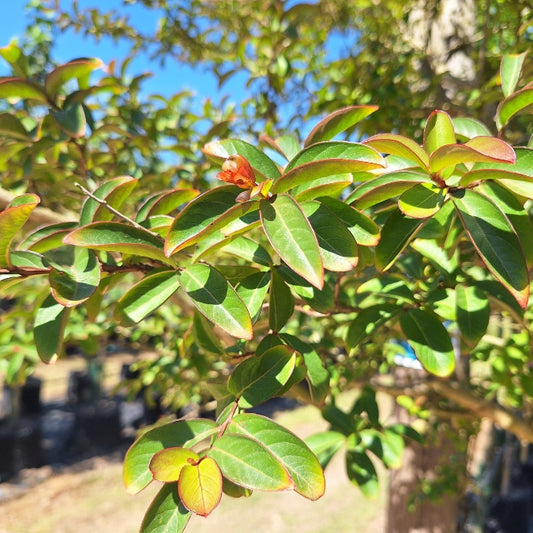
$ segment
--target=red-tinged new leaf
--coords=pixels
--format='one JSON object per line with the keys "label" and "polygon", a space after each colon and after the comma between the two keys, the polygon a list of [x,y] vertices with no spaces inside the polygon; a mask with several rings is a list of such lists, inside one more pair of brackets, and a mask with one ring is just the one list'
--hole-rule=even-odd
{"label": "red-tinged new leaf", "polygon": [[185,465],[181,472],[178,484],[178,491],[181,500],[185,507],[196,514],[202,516],[206,516],[210,514],[219,503],[223,492],[223,478],[220,470],[216,462],[211,457],[204,457],[198,463]]}
{"label": "red-tinged new leaf", "polygon": [[79,59],[75,59],[57,67],[48,74],[45,81],[45,91],[54,99],[63,85],[73,79],[86,79],[90,73],[95,70],[104,67],[104,63],[99,58],[81,58]]}
{"label": "red-tinged new leaf", "polygon": [[309,222],[296,201],[291,196],[279,194],[273,201],[260,201],[260,208],[261,222],[266,235],[274,249],[288,266],[314,286],[320,289],[324,286],[324,271],[317,238]]}
{"label": "red-tinged new leaf", "polygon": [[495,278],[511,292],[521,306],[525,309],[529,296],[529,276],[526,262],[520,242],[513,227],[506,216],[496,204],[487,197],[472,190],[463,190],[451,195],[457,212],[473,244],[486,265]]}
{"label": "red-tinged new leaf", "polygon": [[79,103],[73,103],[63,109],[58,111],[52,109],[51,114],[62,131],[67,135],[75,139],[79,139],[85,135],[87,126],[87,122],[83,106]]}
{"label": "red-tinged new leaf", "polygon": [[429,166],[429,160],[428,155],[421,146],[411,139],[401,135],[385,133],[372,136],[362,142],[368,145],[380,152],[401,157],[410,160],[423,169],[427,170]]}
{"label": "red-tinged new leaf", "polygon": [[218,427],[214,421],[206,419],[190,419],[188,420],[179,420],[149,430],[136,440],[128,450],[124,459],[123,472],[123,478],[126,489],[129,493],[134,494],[146,487],[153,479],[149,466],[153,456],[158,452],[166,448],[175,447],[188,448],[201,441],[211,436],[218,431]]}
{"label": "red-tinged new leaf", "polygon": [[436,174],[445,168],[455,166],[462,163],[489,162],[503,162],[514,163],[516,158],[514,151],[510,145],[499,139],[492,137],[475,137],[462,146],[458,144],[442,146],[432,153],[430,160],[430,171]]}
{"label": "red-tinged new leaf", "polygon": [[14,198],[9,206],[5,210],[0,212],[0,268],[5,268],[10,266],[10,262],[9,255],[12,242],[18,232],[29,218],[33,210],[41,200],[37,195],[31,194],[26,194]]}
{"label": "red-tinged new leaf", "polygon": [[452,119],[456,135],[461,140],[469,140],[475,137],[482,136],[490,136],[491,132],[487,126],[481,122],[475,119],[467,117],[456,117]]}
{"label": "red-tinged new leaf", "polygon": [[135,218],[136,222],[140,222],[151,216],[160,215],[167,215],[176,209],[181,205],[190,201],[199,195],[199,191],[191,188],[185,188],[183,189],[176,189],[155,194],[146,200],[139,209]]}
{"label": "red-tinged new leaf", "polygon": [[311,131],[304,142],[305,147],[318,142],[327,141],[355,126],[359,122],[377,110],[378,106],[369,105],[367,106],[351,106],[336,111],[330,114],[320,121]]}
{"label": "red-tinged new leaf", "polygon": [[424,132],[424,148],[427,154],[431,156],[436,150],[443,146],[451,144],[456,144],[456,138],[452,121],[449,115],[443,111],[438,110],[433,112],[429,115]]}
{"label": "red-tinged new leaf", "polygon": [[183,447],[170,447],[157,452],[152,458],[149,464],[149,467],[154,479],[163,482],[169,482],[178,481],[182,470],[184,466],[199,462],[200,456],[191,450]]}

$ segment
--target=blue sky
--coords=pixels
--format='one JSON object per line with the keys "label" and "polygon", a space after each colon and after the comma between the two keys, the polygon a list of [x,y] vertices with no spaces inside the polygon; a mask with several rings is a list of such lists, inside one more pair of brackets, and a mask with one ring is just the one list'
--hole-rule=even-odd
{"label": "blue sky", "polygon": [[[190,90],[202,97],[219,96],[215,77],[199,68],[195,69],[169,60],[165,69],[161,68],[157,62],[151,60],[143,53],[131,62],[128,73],[134,76],[147,71],[153,72],[153,76],[143,83],[143,89],[149,93],[158,93],[167,96],[183,90]],[[53,54],[56,62],[61,63],[77,57],[100,57],[107,65],[112,59],[123,60],[127,55],[127,47],[122,44],[115,44],[112,39],[104,39],[99,42],[86,38],[82,35],[70,31],[60,35],[56,42]],[[23,34],[28,21],[25,11],[26,0],[4,0],[0,20],[0,46],[5,46],[14,38]],[[104,10],[116,9],[129,14],[131,22],[142,31],[151,32],[157,27],[157,13],[139,6],[123,6],[122,0],[79,0],[80,8],[89,7],[98,7]],[[244,97],[243,83],[236,76],[224,88],[223,93],[230,93],[238,100]],[[0,58],[0,76],[11,75],[9,65]]]}

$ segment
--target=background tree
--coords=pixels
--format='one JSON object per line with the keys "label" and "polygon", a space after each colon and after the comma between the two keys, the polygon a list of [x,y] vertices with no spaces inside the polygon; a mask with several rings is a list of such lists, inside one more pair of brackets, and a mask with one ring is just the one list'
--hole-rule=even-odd
{"label": "background tree", "polygon": [[[122,20],[95,12],[59,16],[64,26],[89,27],[96,36],[108,30],[138,48],[151,47],[157,58],[171,52],[182,59],[204,61],[223,80],[234,72],[248,71],[254,98],[245,104],[246,120],[235,125],[251,139],[260,132],[265,147],[278,153],[273,159],[242,141],[218,141],[233,127],[231,108],[204,107],[203,113],[215,126],[201,134],[200,119],[188,110],[186,94],[164,99],[142,95],[142,77],[127,79],[127,62],[91,83],[90,75],[102,65],[96,60],[78,60],[42,73],[15,44],[1,50],[17,77],[0,83],[0,96],[22,98],[2,116],[3,185],[9,196],[4,219],[13,232],[29,211],[45,216],[32,193],[38,192],[44,205],[67,218],[21,239],[4,238],[3,288],[12,299],[34,282],[42,300],[35,319],[35,342],[42,358],[50,361],[60,353],[63,328],[69,336],[68,314],[79,313],[93,322],[102,312],[139,337],[146,334],[149,313],[186,316],[175,332],[173,321],[162,327],[159,344],[166,352],[145,371],[170,377],[159,384],[177,404],[190,398],[175,396],[178,386],[199,396],[198,381],[228,372],[219,362],[244,359],[226,385],[212,382],[208,390],[224,405],[246,407],[288,390],[321,406],[332,430],[310,442],[324,464],[345,445],[348,476],[370,496],[375,490],[377,478],[368,451],[390,466],[397,466],[407,426],[382,426],[371,387],[365,389],[347,414],[335,406],[338,392],[369,382],[390,369],[403,337],[429,371],[443,377],[453,372],[455,354],[444,321],[459,348],[457,370],[450,382],[433,379],[393,385],[372,381],[373,386],[400,395],[399,402],[427,421],[427,428],[458,424],[463,444],[477,428],[470,420],[472,412],[487,416],[528,441],[530,428],[513,410],[527,410],[531,375],[523,366],[529,357],[527,272],[530,265],[528,203],[529,150],[520,150],[514,176],[505,170],[513,161],[512,150],[477,121],[451,119],[443,112],[428,114],[438,104],[458,115],[466,105],[479,110],[493,106],[494,95],[485,89],[473,98],[474,76],[455,80],[439,60],[432,61],[418,35],[415,22],[432,27],[420,5],[399,13],[395,2],[356,8],[350,2],[289,5],[274,1],[261,11],[252,1],[237,12],[224,3],[155,4],[166,13],[158,36],[141,35]],[[529,106],[528,63],[518,55],[504,65],[502,80],[507,104],[498,109],[497,131],[511,140],[525,138],[530,124],[513,113]],[[237,169],[223,160],[236,153],[248,159],[260,187],[250,180],[242,203],[234,204],[238,189],[213,187],[211,165],[221,165],[228,180]],[[481,28],[481,15],[471,16],[463,36],[472,54],[484,58],[480,78],[494,80],[497,44],[471,40],[471,28]],[[326,118],[304,138],[275,134],[292,126],[308,130],[306,117],[350,103],[379,103],[384,107],[369,120],[374,106],[352,107]],[[203,421],[188,429],[194,434],[240,434],[251,419],[227,410],[219,428]],[[354,37],[348,57],[331,59],[319,44],[337,30]],[[518,12],[501,2],[499,21],[512,17],[517,30],[510,47],[529,38],[526,7]],[[133,448],[125,472],[147,479],[148,465],[131,466],[137,452],[157,452],[146,439]],[[175,509],[175,493],[166,490],[147,516],[146,531],[157,512]],[[152,440],[188,448],[190,439],[164,430]],[[388,130],[394,132],[347,145],[329,139],[352,132],[357,137]],[[223,475],[248,490],[250,483],[225,464]],[[222,466],[225,440],[207,457]],[[157,479],[179,476],[159,466],[151,469]],[[195,475],[203,476],[201,456],[186,455],[198,468]],[[314,498],[320,493],[320,475],[310,477]],[[332,15],[317,27],[315,8]],[[299,228],[303,235],[286,235],[280,228]],[[492,221],[484,229],[473,223],[482,217]],[[216,468],[208,461],[210,476],[216,488]],[[219,290],[231,300],[210,301]],[[264,394],[249,384],[259,376]],[[168,299],[177,312],[169,314],[162,305]],[[277,489],[291,485],[279,473]],[[300,257],[295,253],[302,238],[306,244]],[[368,24],[382,24],[381,31],[368,31]],[[306,376],[308,388],[292,386]],[[110,290],[121,283],[123,298]],[[185,498],[201,514],[208,510]],[[182,526],[188,513],[178,506]],[[483,368],[483,373],[470,373],[472,365]],[[497,396],[501,406],[484,401]],[[453,51],[466,49],[456,40]],[[293,94],[301,105],[291,108]],[[415,142],[396,133],[413,134]],[[211,162],[200,159],[200,147]],[[276,370],[275,384],[267,379]]]}

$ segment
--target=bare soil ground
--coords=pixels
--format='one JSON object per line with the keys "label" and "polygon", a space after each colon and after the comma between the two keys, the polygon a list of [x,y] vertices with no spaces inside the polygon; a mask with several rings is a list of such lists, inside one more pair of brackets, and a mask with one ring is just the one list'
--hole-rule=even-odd
{"label": "bare soil ground", "polygon": [[[7,484],[0,484],[0,533],[133,533],[138,531],[145,511],[159,488],[154,483],[138,495],[132,496],[125,492],[122,482],[122,462],[124,450],[118,450],[113,453],[85,460],[57,471],[48,466],[38,469],[24,471],[16,486],[24,488],[8,499],[2,499],[2,490],[7,488]],[[223,498],[218,508],[207,518],[192,516],[186,533],[274,533],[382,533],[385,528],[386,488],[386,473],[381,471],[381,491],[377,500],[368,500],[347,480],[342,457],[338,455],[326,470],[327,488],[325,496],[314,503],[292,492],[276,493],[255,493],[248,499]],[[305,407],[289,412],[284,412],[275,418],[303,437],[323,429],[324,423],[316,409]],[[57,397],[64,382],[61,373],[64,368],[45,375],[45,401]],[[110,373],[116,375],[116,369]]]}

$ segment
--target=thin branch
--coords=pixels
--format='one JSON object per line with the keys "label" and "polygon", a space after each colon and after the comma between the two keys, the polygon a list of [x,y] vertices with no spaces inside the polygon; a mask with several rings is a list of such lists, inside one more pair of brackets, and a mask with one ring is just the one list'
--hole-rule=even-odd
{"label": "thin branch", "polygon": [[128,217],[114,208],[108,204],[106,200],[99,198],[85,188],[80,184],[76,182],[74,185],[80,189],[85,195],[102,205],[112,213],[123,220],[127,222],[136,228],[148,232],[154,236],[159,237],[159,235],[155,233],[144,227],[132,219]]}

